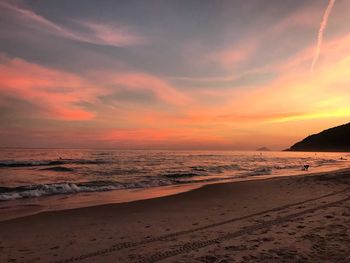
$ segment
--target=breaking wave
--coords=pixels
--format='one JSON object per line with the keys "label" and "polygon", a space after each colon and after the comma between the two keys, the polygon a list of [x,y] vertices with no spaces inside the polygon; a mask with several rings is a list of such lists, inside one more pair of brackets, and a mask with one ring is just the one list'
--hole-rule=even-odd
{"label": "breaking wave", "polygon": [[203,175],[199,173],[195,173],[186,171],[176,171],[174,172],[166,173],[161,176],[163,176],[169,178],[178,178],[191,177],[199,176]]}
{"label": "breaking wave", "polygon": [[35,160],[31,160],[15,161],[11,160],[7,161],[1,161],[0,163],[0,167],[5,167],[3,168],[10,167],[26,167],[45,166],[51,166],[56,165],[54,166],[69,164],[78,164],[82,165],[87,164],[104,164],[109,162],[105,160],[100,160],[96,159],[96,160],[75,159],[60,159],[58,160],[38,160],[40,161]]}
{"label": "breaking wave", "polygon": [[[123,189],[147,188],[192,183],[218,182],[222,180],[226,180],[256,176],[272,175],[299,174],[305,164],[310,165],[310,171],[322,170],[326,167],[335,167],[347,165],[348,155],[341,154],[335,155],[313,154],[298,156],[273,153],[263,156],[251,153],[239,155],[217,154],[210,154],[159,152],[111,152],[105,151],[99,152],[83,151],[79,150],[78,153],[69,151],[58,154],[46,155],[46,152],[40,153],[39,158],[35,159],[37,155],[31,155],[32,150],[26,154],[21,152],[20,157],[16,159],[16,152],[4,152],[3,158],[0,159],[0,201],[58,195],[68,195],[86,192],[100,192]],[[58,155],[65,158],[57,158]],[[11,160],[5,159],[11,156]]]}
{"label": "breaking wave", "polygon": [[16,187],[0,187],[0,201],[4,201],[18,199],[36,197],[55,195],[71,194],[85,192],[100,192],[121,189],[144,187],[140,184],[138,185],[134,183],[129,185],[125,185],[113,182],[101,181],[91,181],[93,182],[79,183],[63,183],[45,184],[31,185]]}
{"label": "breaking wave", "polygon": [[226,179],[222,178],[211,178],[200,180],[176,180],[176,177],[174,180],[168,179],[169,180],[158,178],[160,179],[149,181],[144,181],[124,183],[109,181],[94,181],[79,183],[72,183],[68,182],[48,184],[42,184],[30,185],[15,187],[0,187],[0,201],[6,201],[18,199],[57,195],[65,195],[81,193],[88,192],[102,192],[116,190],[126,189],[149,188],[154,187],[174,185],[185,184],[196,182],[201,182],[203,183],[221,181]]}

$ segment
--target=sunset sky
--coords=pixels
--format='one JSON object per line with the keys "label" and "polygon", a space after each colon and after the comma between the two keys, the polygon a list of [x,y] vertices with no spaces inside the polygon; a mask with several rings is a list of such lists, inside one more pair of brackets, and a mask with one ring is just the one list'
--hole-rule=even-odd
{"label": "sunset sky", "polygon": [[203,0],[115,1],[6,1],[0,0],[0,146],[39,147],[99,147],[137,149],[253,149],[264,146],[277,150],[286,148],[309,134],[350,121],[350,0],[248,0],[207,1]]}

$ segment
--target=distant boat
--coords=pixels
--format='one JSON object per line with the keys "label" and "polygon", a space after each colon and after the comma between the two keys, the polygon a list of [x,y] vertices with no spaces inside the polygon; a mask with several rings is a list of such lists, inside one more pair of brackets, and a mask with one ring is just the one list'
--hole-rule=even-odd
{"label": "distant boat", "polygon": [[343,125],[328,129],[316,134],[311,135],[307,137],[301,141],[295,144],[285,151],[320,151],[327,152],[325,151],[332,152],[350,152],[350,123],[348,123]]}
{"label": "distant boat", "polygon": [[256,151],[272,151],[268,148],[266,147],[263,147],[256,149]]}

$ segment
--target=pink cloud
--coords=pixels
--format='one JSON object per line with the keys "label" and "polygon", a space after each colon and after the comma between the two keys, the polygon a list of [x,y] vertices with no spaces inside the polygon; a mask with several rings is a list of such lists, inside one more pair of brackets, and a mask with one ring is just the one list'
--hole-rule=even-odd
{"label": "pink cloud", "polygon": [[93,101],[96,90],[92,84],[72,74],[56,70],[48,69],[38,65],[29,63],[21,59],[16,58],[11,59],[0,55],[0,89],[2,93],[10,96],[14,96],[31,102],[36,105],[40,105],[46,109],[41,115],[51,118],[67,120],[85,120],[94,118],[94,113],[85,110],[75,105],[81,101]]}
{"label": "pink cloud", "polygon": [[207,57],[209,62],[215,62],[222,66],[223,68],[230,69],[237,67],[240,63],[244,62],[251,58],[253,56],[257,46],[256,44],[257,44],[256,40],[251,39],[249,40],[246,39],[244,43],[236,44],[229,48],[218,51],[208,55]]}
{"label": "pink cloud", "polygon": [[[82,102],[88,102],[94,109],[101,111],[103,119],[109,119],[109,116],[103,116],[103,114],[115,115],[116,109],[109,109],[110,105],[105,105],[100,102],[99,97],[117,93],[125,89],[135,91],[150,90],[161,101],[170,105],[181,106],[186,105],[192,100],[166,81],[151,75],[138,72],[118,73],[113,74],[110,72],[86,72],[85,76],[80,76],[70,73],[58,70],[48,68],[17,58],[12,59],[5,56],[0,56],[0,89],[2,93],[8,96],[16,97],[30,102],[35,105],[39,105],[47,110],[41,112],[41,117],[68,120],[90,120],[94,118],[96,113],[91,107],[89,110],[78,105]],[[132,112],[124,112],[124,115],[132,116]],[[136,110],[142,110],[138,106]],[[134,122],[131,119],[126,122]]]}
{"label": "pink cloud", "polygon": [[226,50],[220,51],[216,56],[217,61],[225,68],[233,68],[238,66],[238,64],[247,60],[253,55],[256,49],[256,45],[255,41],[251,41],[251,42],[246,43],[232,47]]}
{"label": "pink cloud", "polygon": [[269,35],[282,33],[289,29],[297,27],[298,28],[302,27],[303,28],[316,28],[319,22],[319,18],[320,16],[318,12],[319,10],[319,6],[317,5],[313,5],[309,6],[303,6],[302,9],[299,9],[292,13],[282,19],[277,23],[270,28],[268,28],[266,32],[261,32],[261,34],[265,34]]}

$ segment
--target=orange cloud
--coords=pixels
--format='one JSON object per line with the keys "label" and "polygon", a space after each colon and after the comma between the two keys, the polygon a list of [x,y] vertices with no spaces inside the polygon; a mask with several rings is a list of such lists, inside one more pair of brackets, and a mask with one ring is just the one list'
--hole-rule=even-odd
{"label": "orange cloud", "polygon": [[32,64],[18,58],[12,59],[0,56],[0,89],[3,95],[18,97],[45,108],[46,109],[42,114],[47,117],[56,119],[71,120],[85,120],[94,118],[94,113],[82,109],[77,104],[82,101],[93,101],[96,90],[91,84],[76,76],[65,72],[45,68],[36,64]]}

